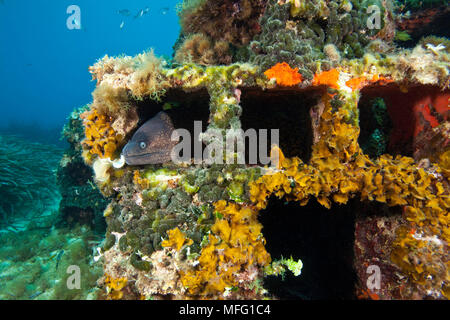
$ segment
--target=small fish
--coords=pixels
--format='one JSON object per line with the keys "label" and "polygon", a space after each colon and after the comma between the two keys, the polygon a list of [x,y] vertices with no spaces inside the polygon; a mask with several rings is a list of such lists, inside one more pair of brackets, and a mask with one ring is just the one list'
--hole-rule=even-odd
{"label": "small fish", "polygon": [[130,10],[126,9],[121,9],[123,10],[118,10],[117,13],[124,16],[130,16],[131,13]]}
{"label": "small fish", "polygon": [[170,9],[167,7],[165,7],[161,9],[161,13],[162,15],[166,15],[169,11]]}
{"label": "small fish", "polygon": [[167,102],[163,105],[162,109],[165,110],[169,110],[175,108],[179,106],[179,103],[177,102]]}
{"label": "small fish", "polygon": [[57,270],[61,259],[64,253],[64,250],[61,250],[56,257],[56,264],[55,271]]}
{"label": "small fish", "polygon": [[159,164],[171,161],[171,152],[172,150],[178,142],[170,140],[174,127],[171,119],[165,112],[161,111],[157,115],[146,122],[137,130],[129,142],[125,146],[122,151],[126,164],[131,165]]}
{"label": "small fish", "polygon": [[141,9],[134,18],[135,19],[139,18],[143,16],[148,13],[150,9],[147,6],[145,9]]}
{"label": "small fish", "polygon": [[9,226],[8,226],[6,230],[11,231],[15,233],[18,233],[19,231],[15,226],[11,225]]}
{"label": "small fish", "polygon": [[123,20],[122,23],[120,25],[120,29],[124,29],[123,28],[125,24],[125,23]]}
{"label": "small fish", "polygon": [[43,293],[43,291],[38,291],[33,294],[29,296],[29,300],[30,298],[31,300],[37,297]]}

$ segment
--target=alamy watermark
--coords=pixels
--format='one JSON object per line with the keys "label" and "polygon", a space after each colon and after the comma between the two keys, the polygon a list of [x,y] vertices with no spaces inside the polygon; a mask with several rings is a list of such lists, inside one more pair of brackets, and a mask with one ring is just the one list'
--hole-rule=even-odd
{"label": "alamy watermark", "polygon": [[367,288],[373,291],[373,290],[377,290],[381,289],[381,271],[379,266],[375,265],[371,265],[367,267],[366,273],[369,274],[366,283]]}
{"label": "alamy watermark", "polygon": [[372,30],[375,29],[381,29],[381,9],[376,5],[371,5],[367,7],[366,13],[370,15],[367,19],[366,22],[368,29]]}
{"label": "alamy watermark", "polygon": [[81,287],[81,271],[79,266],[75,265],[71,265],[67,267],[66,273],[70,275],[67,278],[66,285],[69,290],[80,289]]}
{"label": "alamy watermark", "polygon": [[[171,150],[171,159],[174,163],[178,164],[190,162],[192,158],[192,146],[194,151],[193,159],[195,164],[230,164],[269,165],[274,168],[279,167],[279,129],[258,129],[249,129],[245,131],[241,129],[230,129],[226,130],[214,129],[209,129],[202,134],[202,125],[201,121],[194,121],[194,147],[192,144],[191,132],[185,129],[177,129],[172,132],[171,140],[175,142],[180,142]],[[248,141],[248,160],[246,163],[246,141]],[[207,142],[205,148],[203,148],[203,142]],[[271,152],[267,151],[271,145]],[[269,130],[270,132],[270,146],[269,143]],[[178,141],[182,138],[181,142]]]}
{"label": "alamy watermark", "polygon": [[66,25],[69,30],[80,30],[81,28],[81,10],[79,6],[75,5],[71,5],[67,7],[66,13],[70,15],[67,19],[66,21]]}

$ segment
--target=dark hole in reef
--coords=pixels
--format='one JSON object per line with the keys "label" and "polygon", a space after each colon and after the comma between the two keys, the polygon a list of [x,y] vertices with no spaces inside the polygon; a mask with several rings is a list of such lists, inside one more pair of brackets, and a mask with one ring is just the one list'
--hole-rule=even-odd
{"label": "dark hole in reef", "polygon": [[[360,119],[360,125],[361,131],[359,142],[362,147],[369,142],[370,136],[374,133],[373,128],[376,127],[376,116],[382,116],[383,126],[391,122],[391,128],[388,135],[384,139],[388,141],[384,152],[393,155],[413,156],[420,146],[421,137],[432,130],[432,128],[441,123],[448,120],[450,113],[448,110],[448,104],[449,90],[442,90],[436,86],[426,85],[414,86],[401,89],[398,85],[390,84],[385,86],[375,85],[366,87],[361,90],[361,97],[359,101]],[[388,113],[384,112],[373,113],[373,102],[382,99]],[[381,112],[383,108],[374,108]],[[391,120],[387,120],[387,114]]]}
{"label": "dark hole in reef", "polygon": [[[259,129],[268,129],[266,154],[269,155],[271,143],[270,129],[279,129],[279,139],[280,147],[286,157],[290,157],[297,156],[307,163],[311,156],[313,140],[313,134],[310,113],[310,108],[318,103],[320,96],[320,91],[314,90],[268,90],[264,91],[260,89],[242,89],[241,102],[242,109],[241,122],[243,131],[252,128],[258,132]],[[248,161],[249,142],[246,139],[246,161]]]}
{"label": "dark hole in reef", "polygon": [[194,134],[194,121],[201,121],[202,127],[201,131],[203,132],[207,129],[210,111],[209,110],[209,105],[210,97],[206,89],[188,93],[178,89],[172,89],[163,97],[161,102],[157,102],[151,99],[147,98],[142,101],[136,101],[139,118],[140,120],[138,126],[139,127],[154,116],[161,111],[163,111],[169,115],[172,120],[175,129],[185,129],[189,131],[191,135],[191,158],[194,158],[194,139],[196,138]]}
{"label": "dark hole in reef", "polygon": [[[407,32],[411,39],[407,41],[401,41],[395,40],[396,44],[402,47],[412,48],[417,45],[417,44],[422,37],[426,37],[430,35],[437,37],[450,38],[450,10],[446,4],[432,8],[423,8],[423,1],[420,5],[420,11],[414,10],[412,11],[408,19],[404,19],[398,23],[397,27],[399,31]],[[429,3],[432,4],[431,0]]]}
{"label": "dark hole in reef", "polygon": [[367,154],[372,158],[377,158],[388,151],[389,140],[392,129],[392,122],[384,99],[380,97],[374,97],[362,96],[359,102],[359,111],[360,133],[358,141],[365,154]]}
{"label": "dark hole in reef", "polygon": [[353,268],[354,250],[353,252],[354,239],[355,217],[351,200],[347,205],[333,205],[330,210],[322,206],[313,198],[306,206],[300,206],[298,202],[288,202],[272,197],[267,208],[259,213],[259,220],[263,225],[263,234],[267,242],[266,249],[272,255],[272,260],[291,257],[295,260],[302,259],[303,267],[301,275],[295,277],[290,271],[286,271],[284,281],[281,276],[269,276],[265,278],[264,284],[269,293],[281,299],[296,299],[307,300],[330,299],[353,299],[356,280],[356,274]]}

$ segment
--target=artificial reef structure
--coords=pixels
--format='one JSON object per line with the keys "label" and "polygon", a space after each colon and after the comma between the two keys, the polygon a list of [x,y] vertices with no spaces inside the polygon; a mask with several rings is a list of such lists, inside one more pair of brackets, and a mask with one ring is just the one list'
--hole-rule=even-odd
{"label": "artificial reef structure", "polygon": [[[302,1],[225,0],[221,1],[185,1],[181,9],[182,34],[176,44],[174,59],[166,62],[149,51],[136,56],[104,57],[89,69],[97,83],[92,102],[79,116],[83,121],[85,139],[80,144],[85,163],[93,168],[97,185],[109,203],[103,214],[107,225],[106,239],[96,258],[103,265],[104,275],[99,281],[110,299],[259,299],[263,298],[334,299],[448,299],[450,295],[449,254],[449,177],[450,173],[449,122],[449,44],[447,38],[431,37],[422,39],[414,48],[404,49],[395,44],[396,26],[395,9],[389,1]],[[221,141],[229,130],[279,129],[279,145],[265,150],[278,152],[278,164],[275,168],[257,164],[238,164],[236,151],[223,150],[221,163],[210,163],[192,158],[179,164],[172,161],[124,162],[124,147],[131,141],[146,150],[153,136],[139,139],[137,132],[162,112],[170,117],[171,125],[161,125],[161,131],[143,130],[164,135],[167,128],[183,128],[205,144]],[[367,5],[378,6],[383,21],[378,29],[367,29]],[[194,121],[202,121],[202,132],[196,136]],[[374,271],[382,276],[376,284]]]}

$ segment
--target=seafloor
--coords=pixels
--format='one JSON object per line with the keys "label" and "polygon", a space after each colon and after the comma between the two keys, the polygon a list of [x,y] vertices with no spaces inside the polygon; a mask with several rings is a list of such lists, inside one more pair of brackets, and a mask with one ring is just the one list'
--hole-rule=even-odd
{"label": "seafloor", "polygon": [[[413,2],[326,0],[186,0],[180,8],[181,35],[174,47],[174,58],[168,62],[147,51],[134,57],[103,57],[89,69],[97,84],[92,103],[74,111],[62,133],[71,146],[60,159],[55,181],[59,193],[47,207],[54,209],[53,219],[48,226],[24,225],[22,230],[7,225],[1,235],[0,297],[4,299],[224,299],[446,299],[450,298],[449,226],[450,126],[449,121],[449,9],[447,1],[430,1],[419,5]],[[278,154],[278,164],[269,168],[260,158],[255,164],[239,164],[237,150],[214,149],[215,163],[188,156],[181,164],[171,161],[160,152],[171,147],[169,127],[147,129],[149,135],[139,136],[149,119],[156,119],[163,110],[176,128],[185,128],[192,136],[191,146],[222,145],[230,131],[279,129],[279,146],[258,145],[266,153]],[[80,289],[67,289],[69,266],[79,266],[82,276]],[[378,7],[381,23],[375,27],[368,6]],[[130,158],[139,148],[146,149],[139,161]],[[245,160],[250,160],[252,141],[245,144]],[[198,136],[193,121],[202,121],[202,133]]]}

